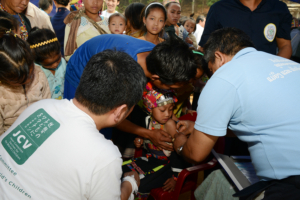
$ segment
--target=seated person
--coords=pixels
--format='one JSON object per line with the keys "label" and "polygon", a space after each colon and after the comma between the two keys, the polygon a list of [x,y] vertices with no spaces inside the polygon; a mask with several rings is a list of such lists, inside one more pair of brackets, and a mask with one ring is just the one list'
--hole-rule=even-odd
{"label": "seated person", "polygon": [[36,27],[31,30],[27,41],[30,45],[31,49],[36,65],[40,66],[46,76],[48,80],[51,93],[51,98],[56,99],[62,99],[64,91],[64,82],[66,70],[66,61],[62,58],[60,45],[55,33],[48,29],[39,29]]}
{"label": "seated person", "polygon": [[[135,139],[135,144],[138,149],[142,144],[147,152],[145,156],[126,161],[123,164],[123,172],[136,171],[140,174],[141,180],[141,184],[138,191],[137,199],[147,199],[151,189],[162,187],[166,191],[174,191],[177,178],[182,169],[186,168],[187,164],[177,155],[175,151],[162,150],[156,146],[148,139],[138,138]],[[160,90],[147,83],[146,87],[149,91],[143,94],[143,102],[145,107],[150,114],[145,119],[147,128],[150,130],[160,129],[165,131],[173,137],[176,133],[176,125],[174,120],[172,120],[174,104],[177,100],[177,99],[172,90]]]}

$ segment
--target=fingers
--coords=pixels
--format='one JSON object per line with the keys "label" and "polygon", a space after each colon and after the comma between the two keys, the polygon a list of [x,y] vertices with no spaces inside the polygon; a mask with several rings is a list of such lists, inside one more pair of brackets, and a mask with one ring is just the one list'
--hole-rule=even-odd
{"label": "fingers", "polygon": [[157,146],[158,146],[158,148],[167,150],[174,151],[173,145],[170,145],[164,142],[160,142]]}
{"label": "fingers", "polygon": [[176,128],[179,129],[180,127],[187,126],[187,125],[186,121],[180,121],[176,124]]}
{"label": "fingers", "polygon": [[[158,130],[162,137],[166,138],[166,140],[169,140],[171,137],[168,133],[162,130]],[[168,142],[170,141],[166,141],[164,142]]]}

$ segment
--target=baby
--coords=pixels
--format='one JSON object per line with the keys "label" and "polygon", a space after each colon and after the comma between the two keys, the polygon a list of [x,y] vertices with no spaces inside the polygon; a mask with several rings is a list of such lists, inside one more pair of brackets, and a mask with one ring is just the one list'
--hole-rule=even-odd
{"label": "baby", "polygon": [[125,16],[119,13],[115,13],[111,15],[108,20],[108,25],[109,29],[112,34],[123,34],[123,33],[126,29],[126,23],[127,21]]}

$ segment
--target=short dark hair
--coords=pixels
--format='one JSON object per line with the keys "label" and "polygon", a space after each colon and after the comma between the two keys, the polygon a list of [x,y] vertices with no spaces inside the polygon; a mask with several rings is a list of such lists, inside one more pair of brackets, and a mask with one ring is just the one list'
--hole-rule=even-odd
{"label": "short dark hair", "polygon": [[12,33],[12,32],[6,33],[7,30],[0,26],[0,61],[1,65],[0,70],[0,80],[3,84],[10,85],[23,85],[31,81],[33,77],[34,68],[34,64],[30,49],[28,43]]}
{"label": "short dark hair", "polygon": [[4,28],[8,30],[18,30],[19,26],[19,23],[17,19],[10,14],[4,11],[0,11],[0,22],[2,29]]}
{"label": "short dark hair", "polygon": [[89,111],[97,115],[102,115],[119,106],[124,104],[128,105],[128,109],[132,108],[141,98],[146,84],[146,78],[143,70],[139,64],[130,56],[127,53],[114,50],[106,50],[95,55],[90,59],[85,68],[81,77],[80,82],[75,93],[76,100],[86,107],[87,107]]}
{"label": "short dark hair", "polygon": [[[36,63],[40,64],[46,59],[61,52],[61,49],[59,41],[55,41],[35,48],[32,48],[32,52],[34,59]],[[56,36],[54,32],[49,29],[39,29],[38,27],[34,27],[29,33],[27,41],[30,45],[33,45],[38,44],[42,42],[48,41],[52,39],[56,38]]]}
{"label": "short dark hair", "polygon": [[226,27],[228,28],[223,28],[215,31],[211,34],[207,42],[204,46],[204,58],[207,64],[210,60],[213,64],[215,60],[215,52],[218,51],[226,55],[234,55],[239,51],[244,48],[249,47],[254,47],[254,45],[251,40],[249,36],[246,33],[239,29],[231,27]]}
{"label": "short dark hair", "polygon": [[196,18],[196,23],[198,24],[201,20],[202,22],[206,19],[205,15],[200,15]]}
{"label": "short dark hair", "polygon": [[176,2],[170,2],[166,4],[165,3],[165,8],[168,9],[168,8],[172,3],[177,4],[180,6],[181,6],[180,3]]}
{"label": "short dark hair", "polygon": [[150,73],[158,75],[161,82],[168,85],[174,84],[180,82],[184,82],[188,81],[193,78],[196,74],[197,69],[197,65],[195,61],[194,55],[187,44],[179,38],[175,37],[171,37],[163,42],[155,46],[151,52],[146,59],[147,68]]}
{"label": "short dark hair", "polygon": [[41,8],[43,10],[47,10],[51,4],[52,5],[53,5],[53,1],[51,0],[39,0],[39,4],[38,2],[39,8]]}
{"label": "short dark hair", "polygon": [[115,13],[111,15],[110,16],[108,19],[108,24],[110,24],[110,20],[114,17],[120,17],[124,19],[125,23],[126,26],[127,24],[127,20],[125,16],[123,14],[119,13]]}
{"label": "short dark hair", "polygon": [[144,4],[140,3],[132,3],[126,7],[125,11],[125,15],[126,19],[130,22],[130,26],[132,26],[135,30],[139,30],[141,29],[143,25],[143,21],[140,20],[140,16],[142,11],[145,6]]}
{"label": "short dark hair", "polygon": [[57,3],[62,5],[67,6],[69,4],[70,0],[56,0]]}

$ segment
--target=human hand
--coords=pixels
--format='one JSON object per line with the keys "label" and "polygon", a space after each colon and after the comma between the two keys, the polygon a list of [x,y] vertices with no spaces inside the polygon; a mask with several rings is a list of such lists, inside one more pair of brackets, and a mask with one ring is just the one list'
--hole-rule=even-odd
{"label": "human hand", "polygon": [[178,153],[178,148],[182,146],[186,143],[187,139],[187,136],[185,134],[181,133],[177,133],[175,136],[175,141],[173,143],[174,148],[177,153]]}
{"label": "human hand", "polygon": [[128,172],[124,173],[124,176],[122,177],[130,176],[134,175],[134,177],[136,181],[138,188],[140,184],[140,179],[138,173],[135,171],[130,171],[132,172]]}
{"label": "human hand", "polygon": [[192,133],[192,132],[195,124],[196,123],[188,120],[181,120],[183,121],[179,121],[176,126],[176,127],[178,131],[179,132],[180,132],[186,135]]}
{"label": "human hand", "polygon": [[186,41],[188,44],[193,44],[193,41],[189,38],[187,36]]}
{"label": "human hand", "polygon": [[165,191],[171,192],[174,191],[176,184],[176,182],[173,177],[166,180],[168,181],[165,182],[163,187],[161,188]]}
{"label": "human hand", "polygon": [[164,131],[159,129],[154,129],[156,130],[151,130],[151,133],[149,134],[149,138],[154,145],[160,149],[163,149],[173,151],[173,146],[166,143],[167,142],[171,143],[172,142],[172,138],[168,133]]}
{"label": "human hand", "polygon": [[136,147],[136,148],[140,148],[141,147],[143,143],[143,139],[139,137],[137,137],[136,139],[135,137],[134,144]]}

